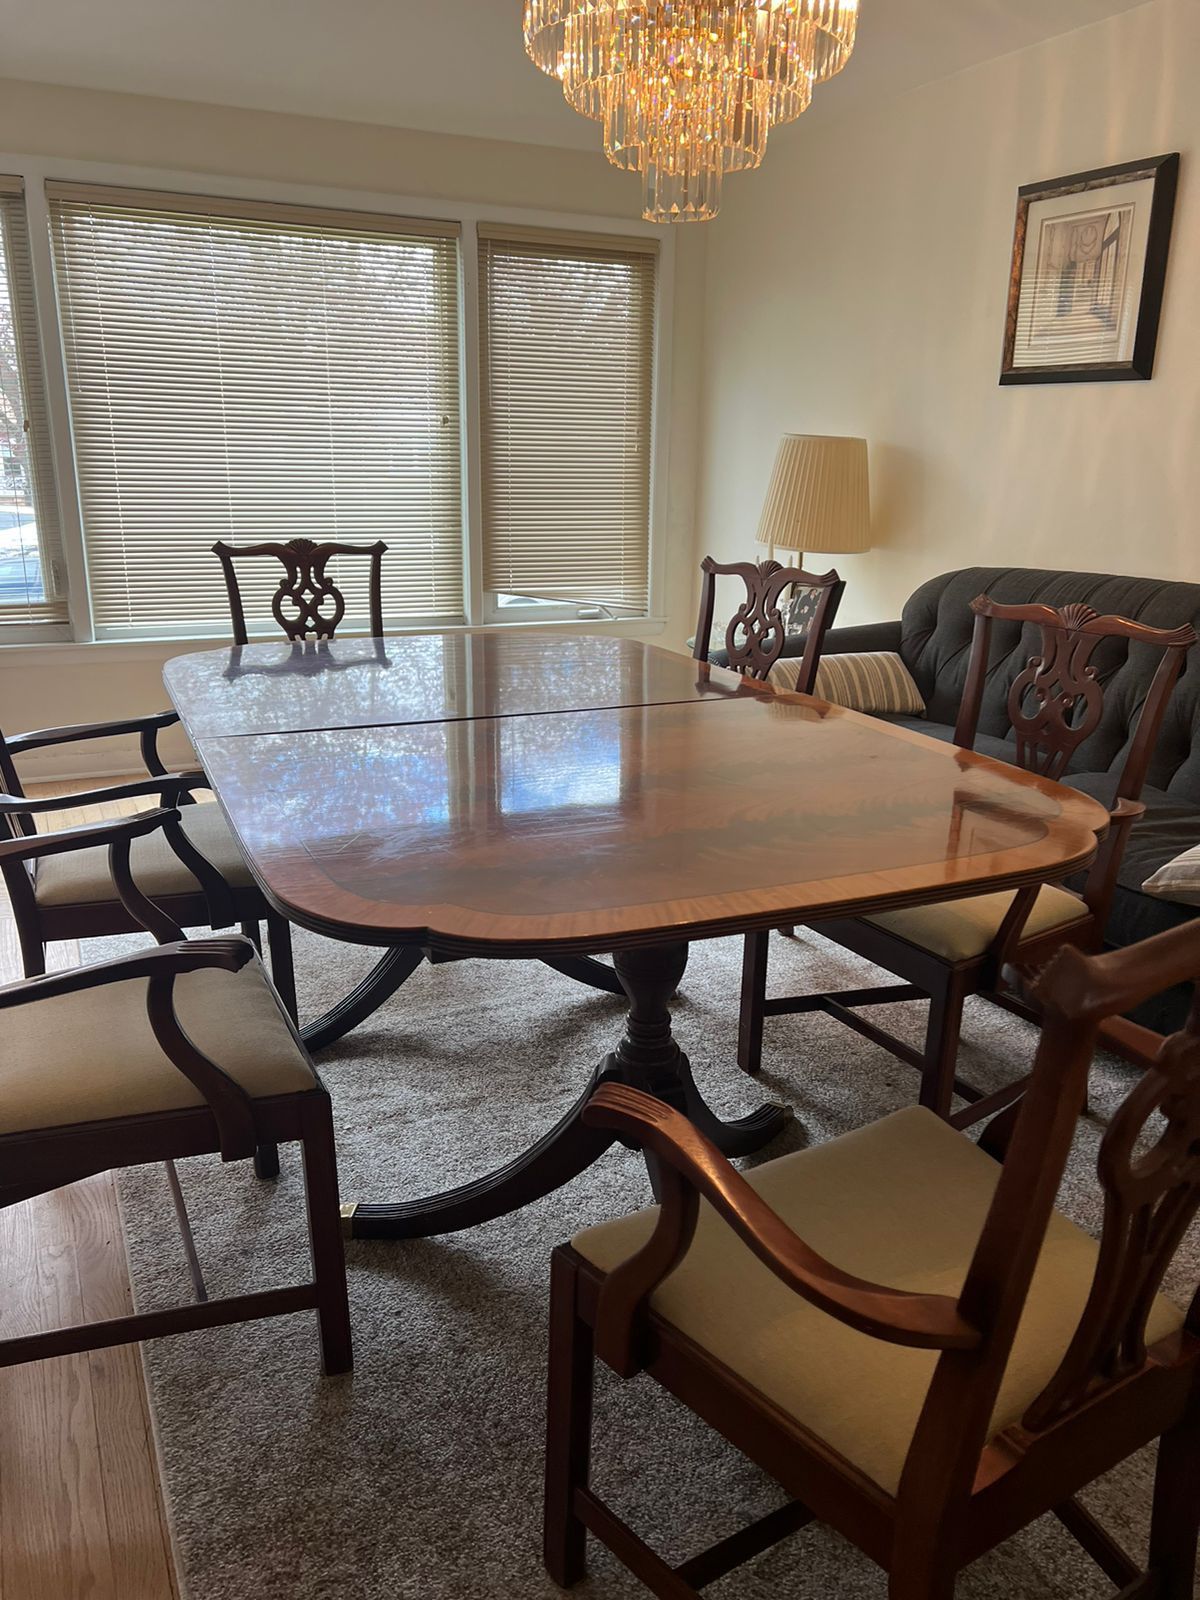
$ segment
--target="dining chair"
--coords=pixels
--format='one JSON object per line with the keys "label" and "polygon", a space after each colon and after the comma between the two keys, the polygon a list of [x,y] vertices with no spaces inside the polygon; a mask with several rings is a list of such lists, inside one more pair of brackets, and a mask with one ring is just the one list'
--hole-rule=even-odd
{"label": "dining chair", "polygon": [[[714,624],[717,577],[731,576],[742,580],[746,595],[724,630],[724,646],[730,668],[756,680],[765,680],[783,652],[787,638],[800,633],[805,638],[796,692],[811,694],[826,633],[833,623],[846,585],[834,570],[819,576],[775,562],[719,564],[710,556],[701,562],[702,580],[701,599],[693,650],[694,659],[708,661]],[[791,595],[785,611],[783,597],[790,589]]]}
{"label": "dining chair", "polygon": [[220,562],[228,594],[235,644],[246,646],[249,642],[243,599],[234,563],[270,559],[282,565],[283,571],[271,600],[272,615],[290,641],[333,639],[346,614],[346,598],[327,573],[328,562],[335,557],[368,558],[368,605],[371,636],[379,639],[384,633],[382,602],[382,558],[388,547],[382,540],[369,544],[338,542],[316,542],[299,537],[290,541],[238,546],[220,541],[212,547]]}
{"label": "dining chair", "polygon": [[[317,1311],[323,1367],[328,1374],[349,1371],[352,1356],[330,1100],[250,941],[236,936],[189,942],[171,916],[139,888],[132,863],[133,848],[156,835],[190,857],[180,810],[164,808],[115,821],[0,841],[0,864],[49,863],[96,847],[106,850],[116,890],[129,918],[154,935],[158,946],[103,963],[37,976],[0,989],[4,1049],[0,1065],[0,1209],[98,1173],[160,1161],[166,1163],[198,1303],[0,1340],[0,1366],[311,1308]],[[301,1144],[312,1260],[311,1282],[209,1301],[173,1165],[182,1157],[215,1153],[229,1163],[283,1141]]]}
{"label": "dining chair", "polygon": [[[987,1097],[955,1075],[964,1001],[975,993],[1028,1014],[1028,1008],[1006,982],[1006,971],[1020,976],[1034,971],[1064,942],[1086,949],[1101,948],[1129,828],[1144,810],[1139,801],[1171,693],[1196,634],[1191,625],[1164,631],[1116,616],[1099,616],[1087,606],[1002,605],[983,595],[972,603],[975,619],[970,661],[953,742],[973,750],[989,671],[994,624],[1036,628],[1040,643],[1009,687],[1005,716],[1014,737],[1016,765],[1047,778],[1067,782],[1072,759],[1101,725],[1106,691],[1093,658],[1101,642],[1162,653],[1109,796],[1111,826],[1079,891],[1058,885],[1036,885],[858,918],[841,918],[814,924],[816,931],[905,981],[844,992],[766,999],[768,934],[751,934],[745,947],[739,1032],[739,1063],[752,1075],[760,1069],[764,1018],[822,1010],[921,1072],[920,1104],[949,1117],[955,1092],[971,1103],[955,1117],[965,1127],[995,1112],[1020,1089],[1013,1083]],[[858,1008],[909,1001],[929,1001],[924,1046],[919,1050],[858,1014]],[[1106,768],[1119,753],[1114,749],[1105,756]]]}
{"label": "dining chair", "polygon": [[[693,651],[694,659],[708,662],[713,634],[717,577],[732,576],[742,579],[747,597],[724,629],[724,647],[730,669],[762,682],[781,658],[787,640],[797,635],[804,639],[794,692],[812,694],[826,634],[833,625],[846,585],[833,570],[823,575],[810,574],[800,568],[785,568],[778,562],[719,564],[710,556],[701,561],[702,579],[701,600]],[[790,937],[795,930],[785,926],[778,931]],[[783,597],[791,591],[785,610]]]}
{"label": "dining chair", "polygon": [[[179,848],[169,848],[161,831],[136,838],[132,854],[134,876],[142,891],[156,900],[179,927],[224,927],[236,923],[257,944],[261,922],[266,922],[274,985],[294,1021],[297,1007],[289,923],[269,906],[254,881],[219,807],[213,802],[193,803],[194,793],[207,787],[203,772],[167,772],[157,750],[157,733],[179,721],[176,712],[164,712],[136,718],[44,730],[0,738],[0,841],[34,837],[38,818],[52,818],[55,813],[149,797],[179,807],[182,820]],[[41,857],[12,854],[0,858],[0,871],[9,894],[25,975],[32,978],[46,970],[46,945],[56,941],[116,936],[143,931],[115,893],[106,855],[107,837],[101,828],[90,847]],[[31,798],[25,793],[16,760],[35,751],[102,738],[137,734],[146,778],[59,796]],[[266,1146],[256,1156],[256,1171],[266,1179],[278,1173],[277,1154]]]}
{"label": "dining chair", "polygon": [[[660,1598],[682,1600],[804,1525],[822,1521],[887,1571],[891,1600],[952,1600],[959,1572],[1040,1516],[1053,1512],[1120,1590],[1121,1600],[1192,1600],[1200,1504],[1200,1293],[1185,1312],[1160,1292],[1165,1273],[1200,1202],[1200,996],[1186,1028],[1144,1055],[1141,1075],[1107,1126],[1095,1169],[1104,1209],[1099,1243],[1054,1209],[1102,1020],[1200,972],[1200,927],[1192,923],[1117,953],[1095,956],[1064,946],[1036,983],[1044,1027],[1025,1093],[989,1124],[979,1144],[918,1106],[741,1175],[683,1115],[639,1090],[607,1084],[593,1097],[583,1119],[645,1149],[656,1167],[660,1207],[585,1231],[553,1254],[544,1552],[548,1572],[564,1588],[584,1577],[587,1533],[597,1537]],[[789,1501],[681,1566],[668,1566],[589,1485],[594,1357],[625,1378],[646,1372],[775,1480]],[[1157,1438],[1159,1442],[1147,1567],[1134,1560],[1075,1498],[1090,1483]]]}

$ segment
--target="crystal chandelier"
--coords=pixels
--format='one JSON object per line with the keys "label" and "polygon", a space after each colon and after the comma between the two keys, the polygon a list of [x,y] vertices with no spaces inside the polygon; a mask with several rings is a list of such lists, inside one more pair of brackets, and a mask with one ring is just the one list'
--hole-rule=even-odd
{"label": "crystal chandelier", "polygon": [[643,214],[650,221],[709,220],[718,213],[724,173],[756,167],[762,160],[770,127],[799,117],[810,105],[814,87],[843,68],[855,43],[859,0],[525,0],[524,33],[527,52],[540,69],[561,80],[566,99],[575,110],[602,123],[606,155],[616,166],[643,174]]}

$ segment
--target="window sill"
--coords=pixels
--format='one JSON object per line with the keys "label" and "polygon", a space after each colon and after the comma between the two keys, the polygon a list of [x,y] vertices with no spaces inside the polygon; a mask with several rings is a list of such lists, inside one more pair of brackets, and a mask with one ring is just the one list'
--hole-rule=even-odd
{"label": "window sill", "polygon": [[[104,660],[114,662],[161,659],[230,645],[228,636],[202,635],[192,638],[113,639],[83,643],[78,641],[0,642],[0,669],[51,660],[61,665],[89,661],[95,663],[102,651]],[[481,632],[533,631],[652,638],[664,633],[668,624],[665,617],[590,620],[560,619],[536,622],[529,620],[471,625],[458,624],[439,629],[423,626],[389,629],[386,637],[400,637],[432,633],[459,634]],[[252,644],[280,642],[279,635],[265,634],[251,639]],[[346,631],[341,638],[363,637]]]}

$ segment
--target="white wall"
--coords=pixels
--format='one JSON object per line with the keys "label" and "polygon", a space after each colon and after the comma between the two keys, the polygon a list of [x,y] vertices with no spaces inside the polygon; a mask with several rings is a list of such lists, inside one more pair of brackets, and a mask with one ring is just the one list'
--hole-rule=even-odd
{"label": "white wall", "polygon": [[[762,170],[728,181],[723,213],[709,233],[698,553],[748,559],[778,437],[783,431],[860,434],[870,441],[878,547],[865,556],[832,558],[849,581],[842,621],[894,618],[907,595],[925,577],[974,563],[1024,564],[1200,579],[1200,6],[1193,0],[1157,2],[839,119],[777,130]],[[997,386],[1018,185],[1174,150],[1182,151],[1182,172],[1155,378],[1149,382],[1001,387]]]}
{"label": "white wall", "polygon": [[[641,215],[638,181],[611,168],[600,152],[579,152],[126,95],[0,79],[0,151],[235,178],[628,218]],[[158,709],[166,703],[160,680],[164,659],[196,646],[103,645],[0,648],[0,726],[10,731],[116,717]],[[668,509],[666,514],[665,629],[653,631],[656,642],[679,646],[694,622],[692,574],[700,354],[696,331],[702,318],[704,231],[681,231],[676,257],[673,381],[666,397],[669,413]],[[100,743],[53,752],[26,765],[28,775],[46,777],[130,770],[128,746]],[[168,735],[163,749],[172,760],[186,759],[186,744]]]}

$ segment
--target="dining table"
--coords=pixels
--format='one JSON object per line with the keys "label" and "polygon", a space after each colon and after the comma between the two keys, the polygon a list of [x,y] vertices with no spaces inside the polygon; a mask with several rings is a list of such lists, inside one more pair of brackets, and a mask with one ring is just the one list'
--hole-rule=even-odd
{"label": "dining table", "polygon": [[[227,647],[173,658],[163,672],[167,690],[252,873],[269,903],[292,923],[332,939],[382,949],[377,965],[336,1009],[304,1030],[310,1049],[323,1048],[387,1002],[424,960],[535,960],[627,998],[624,1030],[602,1062],[580,1063],[581,1095],[571,1110],[524,1154],[462,1187],[428,1196],[346,1203],[345,1228],[355,1238],[407,1238],[453,1232],[504,1215],[566,1184],[603,1156],[615,1136],[585,1124],[581,1112],[601,1081],[635,1085],[685,1114],[728,1155],[750,1154],[777,1136],[791,1114],[770,1103],[737,1120],[723,1121],[702,1097],[672,1027],[671,1006],[692,942],[1066,879],[1092,860],[1109,822],[1106,808],[1073,788],[821,699],[788,692],[632,638],[507,628]],[[486,1147],[487,1128],[462,1133]]]}

